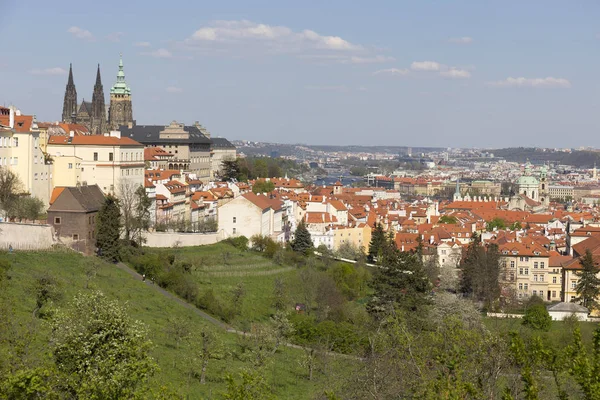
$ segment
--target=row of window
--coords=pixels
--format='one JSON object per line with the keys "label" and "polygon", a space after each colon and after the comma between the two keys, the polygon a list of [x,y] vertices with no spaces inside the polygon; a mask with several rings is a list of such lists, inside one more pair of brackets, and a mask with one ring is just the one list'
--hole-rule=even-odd
{"label": "row of window", "polygon": [[[121,152],[121,161],[143,161],[143,157],[141,152]],[[99,158],[99,153],[94,151],[93,156],[93,160],[98,162]],[[108,156],[108,160],[110,161],[114,161],[114,153],[109,151]]]}
{"label": "row of window", "polygon": [[7,157],[3,157],[3,160],[0,160],[0,165],[5,165],[3,166],[10,165],[18,165],[18,157],[10,157],[8,160]]}
{"label": "row of window", "polygon": [[34,173],[34,180],[38,180],[38,175],[40,180],[45,180],[52,179],[52,174],[48,174],[48,172],[44,172],[46,173],[39,173],[39,176],[38,173]]}
{"label": "row of window", "polygon": [[139,168],[134,168],[132,169],[128,168],[125,168],[121,169],[121,175],[123,176],[138,175],[142,175],[144,174],[144,170]]}
{"label": "row of window", "polygon": [[18,147],[18,138],[16,137],[11,138],[9,137],[0,137],[0,147]]}
{"label": "row of window", "polygon": [[[532,296],[538,296],[543,297],[544,295],[544,291],[542,290],[538,291],[536,290],[532,290]],[[551,298],[557,298],[558,293],[556,292],[558,291],[552,291],[551,294]],[[527,297],[527,294],[525,293],[518,293],[518,298],[522,298]],[[570,300],[573,300],[573,296],[572,299]]]}
{"label": "row of window", "polygon": [[[536,269],[540,268],[543,269],[545,268],[545,262],[539,262],[539,265],[538,262],[534,262],[534,264],[533,268]],[[510,266],[511,268],[515,268],[516,264],[515,261],[510,261]],[[506,268],[506,261],[503,261],[502,263],[502,267],[505,268]],[[523,261],[522,259],[521,261]]]}

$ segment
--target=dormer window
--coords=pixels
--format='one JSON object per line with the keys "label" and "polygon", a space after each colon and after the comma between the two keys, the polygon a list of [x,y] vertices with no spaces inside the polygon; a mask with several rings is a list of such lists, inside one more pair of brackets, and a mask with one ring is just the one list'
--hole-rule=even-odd
{"label": "dormer window", "polygon": [[505,250],[501,252],[503,253],[502,254],[506,255],[509,253],[507,252],[509,251]]}
{"label": "dormer window", "polygon": [[518,251],[514,250],[512,252],[513,255],[518,255]]}

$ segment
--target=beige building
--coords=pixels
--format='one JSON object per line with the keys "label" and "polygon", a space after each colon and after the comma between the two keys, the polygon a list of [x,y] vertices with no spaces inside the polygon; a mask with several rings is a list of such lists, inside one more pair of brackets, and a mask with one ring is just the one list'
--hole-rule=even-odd
{"label": "beige building", "polygon": [[365,222],[353,227],[339,226],[335,226],[331,228],[333,235],[333,250],[336,251],[345,243],[349,243],[358,249],[362,249],[365,253],[368,252],[368,248],[371,240],[371,228]]}
{"label": "beige building", "polygon": [[282,201],[263,195],[257,195],[253,193],[246,193],[220,206],[217,211],[219,230],[223,230],[226,236],[238,236],[242,235],[250,238],[255,235],[268,236],[278,240],[279,236],[283,234],[283,218]]}
{"label": "beige building", "polygon": [[168,169],[173,170],[180,170],[194,174],[201,180],[205,181],[209,181],[211,176],[211,140],[202,133],[202,126],[197,123],[191,126],[186,126],[173,120],[168,126],[152,125],[139,125],[121,126],[121,131],[124,138],[129,138],[141,143],[146,147],[161,147],[166,151],[173,154],[173,159],[168,162]]}
{"label": "beige building", "polygon": [[121,138],[119,132],[114,131],[109,135],[71,136],[51,136],[48,141],[47,151],[54,163],[55,186],[63,186],[58,183],[74,186],[78,184],[85,184],[90,185],[97,184],[104,193],[114,193],[118,195],[119,185],[127,185],[131,187],[136,187],[144,184],[144,166],[143,145],[129,138]]}
{"label": "beige building", "polygon": [[217,179],[221,170],[223,161],[230,161],[235,160],[237,155],[236,151],[236,147],[225,138],[211,138],[211,151],[210,155],[211,163],[211,180]]}
{"label": "beige building", "polygon": [[22,115],[20,111],[13,107],[8,108],[0,107],[0,166],[9,168],[17,174],[22,184],[22,191],[38,198],[48,205],[52,188],[51,182],[52,178],[52,166],[45,163],[45,158],[40,146],[40,132],[33,116]]}
{"label": "beige building", "polygon": [[507,243],[499,248],[502,258],[502,267],[504,274],[502,281],[516,290],[517,297],[520,299],[526,299],[531,296],[536,295],[547,301],[560,301],[561,297],[559,277],[561,273],[556,273],[550,266],[550,255],[547,249],[535,244],[515,243]]}

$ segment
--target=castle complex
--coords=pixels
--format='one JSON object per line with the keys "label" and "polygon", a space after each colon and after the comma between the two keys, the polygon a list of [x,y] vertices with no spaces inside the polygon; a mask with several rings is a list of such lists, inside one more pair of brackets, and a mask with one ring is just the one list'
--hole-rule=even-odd
{"label": "castle complex", "polygon": [[119,69],[117,75],[117,80],[110,90],[110,105],[108,111],[106,110],[103,86],[101,81],[100,66],[98,65],[96,80],[92,96],[92,101],[88,102],[84,99],[78,104],[76,87],[74,83],[72,65],[70,67],[68,81],[66,87],[63,106],[62,120],[67,123],[75,123],[83,125],[87,127],[91,134],[102,134],[107,132],[112,129],[116,129],[121,125],[129,125],[134,123],[132,112],[131,90],[125,80],[122,58],[119,63]]}

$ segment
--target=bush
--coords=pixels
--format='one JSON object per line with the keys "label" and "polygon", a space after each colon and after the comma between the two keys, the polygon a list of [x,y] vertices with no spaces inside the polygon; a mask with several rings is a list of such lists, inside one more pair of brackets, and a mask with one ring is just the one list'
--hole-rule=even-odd
{"label": "bush", "polygon": [[534,306],[528,307],[523,318],[523,325],[528,326],[536,330],[548,331],[550,328],[552,320],[544,304],[535,304]]}
{"label": "bush", "polygon": [[244,251],[248,249],[248,244],[249,240],[247,237],[243,236],[236,236],[238,237],[234,237],[226,239],[225,242],[226,242],[231,245],[237,249]]}
{"label": "bush", "polygon": [[208,289],[201,297],[197,299],[196,304],[197,307],[205,310],[210,313],[219,317],[225,321],[225,322],[229,322],[233,315],[233,310],[225,304],[222,300],[217,297],[212,289]]}

